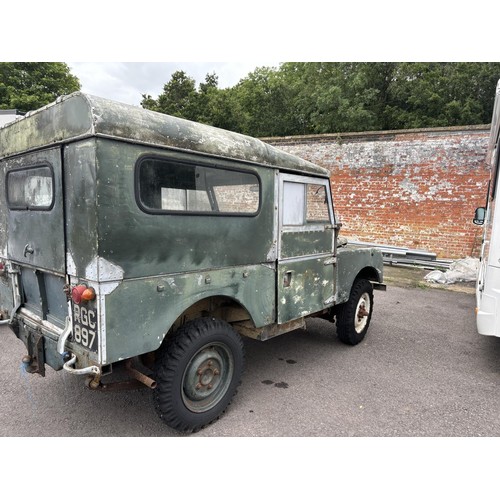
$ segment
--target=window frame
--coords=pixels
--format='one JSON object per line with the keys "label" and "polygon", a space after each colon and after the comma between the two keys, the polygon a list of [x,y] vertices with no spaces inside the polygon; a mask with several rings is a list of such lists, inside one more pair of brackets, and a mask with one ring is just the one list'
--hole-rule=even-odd
{"label": "window frame", "polygon": [[[48,212],[52,210],[55,204],[56,198],[56,191],[55,176],[53,167],[48,161],[11,169],[6,172],[5,179],[5,195],[8,209],[11,211],[44,212]],[[25,171],[40,169],[48,168],[50,172],[50,177],[52,184],[52,196],[50,205],[36,206],[27,205],[22,207],[14,205],[9,198],[9,178],[12,174]]]}
{"label": "window frame", "polygon": [[[337,227],[337,220],[335,215],[335,211],[332,198],[331,187],[329,178],[302,176],[281,172],[279,178],[279,197],[280,211],[278,225],[280,233],[310,231],[322,231],[326,227]],[[286,182],[301,184],[305,185],[304,194],[304,203],[303,208],[304,212],[304,223],[301,225],[284,224],[285,195],[284,186]],[[307,214],[306,210],[307,202],[307,185],[312,185],[324,186],[326,190],[329,217],[329,221],[307,221]]]}
{"label": "window frame", "polygon": [[[260,214],[262,207],[262,181],[260,176],[256,171],[242,168],[237,168],[214,163],[209,161],[190,159],[182,159],[154,154],[147,154],[139,157],[135,163],[134,172],[134,187],[136,202],[141,211],[151,215],[167,215],[221,217],[256,217]],[[235,172],[250,175],[256,179],[258,186],[258,206],[256,212],[228,212],[206,211],[184,210],[178,210],[155,208],[148,207],[143,201],[141,197],[141,190],[140,179],[141,165],[148,160],[152,160],[179,165],[208,168],[230,172]],[[202,191],[207,193],[210,200],[210,194],[206,191]]]}

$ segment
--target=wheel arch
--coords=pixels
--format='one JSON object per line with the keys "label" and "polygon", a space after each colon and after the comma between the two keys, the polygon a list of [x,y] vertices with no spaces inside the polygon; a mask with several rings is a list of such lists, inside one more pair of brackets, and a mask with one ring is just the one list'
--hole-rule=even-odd
{"label": "wheel arch", "polygon": [[360,279],[368,279],[376,289],[383,286],[383,257],[380,251],[369,248],[350,248],[344,247],[338,251],[337,260],[337,285],[336,304],[342,304],[349,300],[350,293],[355,282]]}
{"label": "wheel arch", "polygon": [[372,282],[380,283],[382,282],[382,278],[381,274],[378,269],[372,266],[367,266],[362,269],[355,277],[353,281],[353,283],[359,279],[366,279]]}
{"label": "wheel arch", "polygon": [[185,324],[196,319],[204,317],[210,317],[222,320],[230,324],[235,322],[251,320],[255,325],[255,320],[247,307],[234,297],[222,294],[218,294],[201,298],[191,304],[182,311],[172,323],[169,327],[167,332],[165,332],[162,342],[163,343],[167,337],[176,331]]}

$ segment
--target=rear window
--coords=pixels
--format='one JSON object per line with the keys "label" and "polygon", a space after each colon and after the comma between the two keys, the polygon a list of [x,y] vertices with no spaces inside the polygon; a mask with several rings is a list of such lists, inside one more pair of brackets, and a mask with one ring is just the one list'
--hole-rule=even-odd
{"label": "rear window", "polygon": [[260,181],[256,174],[229,169],[181,162],[156,158],[144,158],[138,163],[136,173],[136,191],[139,205],[148,213],[187,213],[221,215],[255,215],[260,209]]}
{"label": "rear window", "polygon": [[7,203],[9,208],[13,210],[50,210],[54,202],[54,181],[52,169],[49,165],[42,165],[21,169],[8,171],[6,178]]}

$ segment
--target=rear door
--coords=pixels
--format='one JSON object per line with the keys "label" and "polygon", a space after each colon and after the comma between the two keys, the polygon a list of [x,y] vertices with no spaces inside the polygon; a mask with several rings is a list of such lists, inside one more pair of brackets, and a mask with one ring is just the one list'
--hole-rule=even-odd
{"label": "rear door", "polygon": [[21,267],[22,305],[45,320],[49,320],[61,326],[64,322],[66,311],[65,295],[62,290],[65,283],[65,237],[61,149],[57,147],[28,154],[5,161],[5,179],[7,203],[7,257]]}
{"label": "rear door", "polygon": [[64,215],[62,195],[62,172],[60,148],[55,148],[30,154],[22,157],[6,161],[6,184],[8,215],[8,258],[14,261],[61,274],[65,274]]}
{"label": "rear door", "polygon": [[320,311],[332,304],[334,293],[334,222],[329,183],[329,179],[313,178],[284,174],[280,174],[279,181],[280,202],[279,219],[278,273],[277,294],[278,323],[282,323]]}

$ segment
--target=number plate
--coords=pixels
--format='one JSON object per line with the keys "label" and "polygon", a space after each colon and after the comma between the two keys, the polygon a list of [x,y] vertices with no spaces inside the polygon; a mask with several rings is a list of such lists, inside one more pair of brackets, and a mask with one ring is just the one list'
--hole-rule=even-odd
{"label": "number plate", "polygon": [[98,331],[97,313],[96,308],[88,304],[84,305],[80,304],[73,304],[73,334],[72,332],[73,341],[94,352],[97,352],[98,348],[98,344],[97,329]]}

